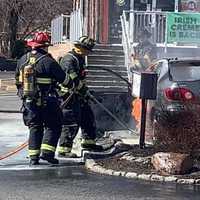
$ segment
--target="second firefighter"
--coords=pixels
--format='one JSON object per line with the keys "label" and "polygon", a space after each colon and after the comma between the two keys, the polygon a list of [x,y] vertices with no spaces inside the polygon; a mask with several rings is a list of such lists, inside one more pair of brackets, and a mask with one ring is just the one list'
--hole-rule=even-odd
{"label": "second firefighter", "polygon": [[102,146],[96,145],[95,141],[96,137],[96,128],[94,114],[89,103],[87,94],[89,93],[88,87],[86,85],[85,80],[86,76],[85,67],[85,58],[92,50],[95,44],[94,40],[87,36],[83,36],[78,39],[80,40],[74,42],[74,48],[63,57],[60,62],[60,65],[67,75],[68,79],[67,87],[62,87],[61,92],[62,90],[62,95],[64,100],[68,98],[71,92],[73,92],[73,96],[63,110],[64,122],[60,139],[59,147],[58,151],[60,156],[72,157],[76,156],[71,153],[73,141],[78,131],[80,126],[82,133],[82,137],[81,146],[88,149],[93,150],[102,150]]}

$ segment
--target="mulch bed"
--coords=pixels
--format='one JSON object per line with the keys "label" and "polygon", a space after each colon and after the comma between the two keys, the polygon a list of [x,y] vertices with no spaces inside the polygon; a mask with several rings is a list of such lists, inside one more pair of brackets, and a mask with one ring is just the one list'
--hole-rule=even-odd
{"label": "mulch bed", "polygon": [[[124,159],[122,158],[125,154],[129,156],[141,158],[147,157],[151,157],[154,154],[158,152],[165,152],[169,151],[160,147],[155,147],[151,146],[144,149],[140,149],[139,146],[135,145],[132,149],[126,152],[122,153],[120,153],[110,158],[107,158],[102,160],[98,160],[97,163],[101,166],[107,169],[113,169],[111,170],[130,172],[135,172],[138,174],[156,174],[161,175],[155,171],[151,162],[140,162],[132,160]],[[182,175],[180,175],[176,177],[187,178],[200,178],[200,168],[194,167],[190,173],[191,174]],[[195,163],[200,162],[200,158],[199,157],[195,155],[194,157]]]}

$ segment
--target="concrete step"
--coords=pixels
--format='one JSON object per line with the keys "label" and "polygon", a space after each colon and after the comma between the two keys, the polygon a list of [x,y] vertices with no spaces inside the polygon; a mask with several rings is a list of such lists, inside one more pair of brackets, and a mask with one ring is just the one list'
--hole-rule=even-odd
{"label": "concrete step", "polygon": [[[115,81],[122,80],[120,78],[114,75],[110,76],[112,75],[107,75],[106,77],[104,76],[99,75],[95,76],[91,75],[88,75],[86,79],[87,80],[92,81],[90,80],[94,80],[99,81],[103,79],[104,81],[104,79],[109,80],[117,80]],[[128,77],[126,76],[122,76],[123,78],[128,79]]]}
{"label": "concrete step", "polygon": [[101,59],[97,60],[95,59],[91,59],[88,61],[90,65],[103,65],[101,64],[106,65],[124,65],[124,60],[123,59],[121,60],[104,60],[106,59],[100,60]]}
{"label": "concrete step", "polygon": [[113,65],[115,64],[111,65],[107,65],[102,63],[103,64],[99,64],[91,65],[91,64],[87,66],[88,70],[91,70],[93,68],[97,70],[101,69],[99,68],[97,67],[103,67],[111,70],[118,71],[126,71],[127,70],[125,66],[123,65]]}
{"label": "concrete step", "polygon": [[97,45],[94,47],[94,51],[96,49],[105,49],[118,50],[123,50],[123,46],[121,45]]}
{"label": "concrete step", "polygon": [[105,87],[110,86],[125,86],[126,88],[127,84],[123,81],[115,80],[103,80],[105,81],[101,80],[87,80],[86,83],[87,81],[87,85],[98,86],[107,86]]}
{"label": "concrete step", "polygon": [[[113,75],[114,76],[110,76],[108,75],[106,76],[97,76],[99,77],[93,76],[88,76],[86,79],[86,81],[91,82],[91,81],[98,82],[108,82],[106,81],[110,82],[109,81],[113,82],[117,82],[116,83],[121,81],[125,83],[125,81],[121,79],[120,78]],[[127,80],[128,78],[124,76],[122,76],[123,78]]]}
{"label": "concrete step", "polygon": [[113,55],[117,56],[115,55],[122,55],[120,56],[124,55],[123,50],[114,50],[104,49],[100,50],[102,49],[97,49],[93,51],[92,55],[107,55],[105,54]]}
{"label": "concrete step", "polygon": [[99,86],[92,86],[90,85],[88,86],[90,90],[101,93],[127,93],[128,91],[127,87],[121,86],[103,86],[105,87]]}
{"label": "concrete step", "polygon": [[126,78],[127,78],[127,70],[124,64],[124,54],[122,46],[101,45],[97,45],[99,46],[96,46],[92,54],[89,55],[87,60],[89,69],[88,68],[87,84],[90,88],[96,92],[98,91],[103,92],[127,92],[127,85],[124,81],[117,77],[113,74],[107,71],[103,70],[97,67],[102,67],[113,71]]}
{"label": "concrete step", "polygon": [[93,59],[101,59],[99,60],[106,59],[113,60],[120,59],[124,59],[124,55],[114,55],[108,54],[102,55],[104,54],[100,55],[95,54],[91,54],[88,56],[88,60]]}
{"label": "concrete step", "polygon": [[[88,76],[92,75],[90,76],[107,76],[111,74],[112,73],[106,72],[108,71],[100,70],[91,69],[87,72]],[[116,71],[115,69],[115,72],[119,73],[121,76],[127,76],[127,71],[123,70],[118,70]]]}

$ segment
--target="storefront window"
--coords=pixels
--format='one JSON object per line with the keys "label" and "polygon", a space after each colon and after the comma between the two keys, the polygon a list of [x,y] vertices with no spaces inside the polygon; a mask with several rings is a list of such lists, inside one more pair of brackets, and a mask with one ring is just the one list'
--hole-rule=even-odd
{"label": "storefront window", "polygon": [[168,11],[172,11],[173,13],[175,5],[175,0],[157,0],[156,3],[156,8],[157,10]]}

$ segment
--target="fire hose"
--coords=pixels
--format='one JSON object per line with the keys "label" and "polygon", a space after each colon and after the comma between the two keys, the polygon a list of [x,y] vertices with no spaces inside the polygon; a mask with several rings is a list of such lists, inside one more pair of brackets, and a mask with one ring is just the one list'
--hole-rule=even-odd
{"label": "fire hose", "polygon": [[[110,111],[100,102],[89,92],[88,91],[87,95],[90,99],[98,105],[105,111],[114,119],[117,120],[115,121],[119,123],[117,124],[119,124],[123,127],[129,130],[130,131],[132,132],[130,133],[135,133],[137,132],[131,129],[123,122],[119,119]],[[62,110],[68,103],[73,95],[75,91],[74,90],[70,92],[70,94],[66,100],[62,103],[60,107],[61,107]]]}
{"label": "fire hose", "polygon": [[[110,111],[101,103],[92,95],[89,92],[89,97],[98,105],[105,111],[114,119],[123,127],[127,129],[132,133],[136,133],[137,132],[131,129],[124,123],[120,120]],[[20,145],[16,148],[8,152],[3,155],[0,155],[0,160],[6,159],[7,158],[19,152],[28,146],[28,141],[27,141]],[[124,78],[116,72],[115,72],[112,70],[105,68],[101,66],[102,67],[95,67],[109,72],[113,74],[127,83],[129,89],[131,86],[129,82]],[[60,107],[62,109],[68,104],[74,93],[73,91],[72,91],[66,100],[62,102],[62,103]],[[21,113],[21,111],[3,111],[1,112],[16,113]],[[89,66],[88,67],[89,69]]]}
{"label": "fire hose", "polygon": [[[24,149],[28,146],[28,141],[25,142],[14,149],[13,149],[10,151],[4,154],[5,155],[0,155],[0,160],[3,160],[19,152]],[[61,110],[62,109],[67,105],[74,93],[72,92],[71,92],[67,99],[65,101],[64,100],[60,106]],[[11,112],[14,113],[22,113],[19,111],[17,112]],[[11,113],[10,111],[9,113]]]}
{"label": "fire hose", "polygon": [[137,134],[137,132],[128,127],[128,126],[117,117],[108,109],[100,102],[95,98],[92,94],[88,93],[89,98],[102,108],[106,113],[107,111],[107,115],[108,114],[120,125],[131,132],[132,133]]}
{"label": "fire hose", "polygon": [[[114,120],[123,127],[130,131],[132,133],[137,134],[137,132],[131,129],[123,122],[119,119],[108,109],[100,102],[90,93],[88,91],[88,94],[87,94],[90,99],[98,105],[105,111],[114,119],[116,119]],[[16,148],[3,155],[0,155],[0,160],[6,159],[7,158],[19,152],[28,146],[28,141],[24,142],[24,143],[20,145]],[[74,93],[74,91],[71,91],[70,94],[66,100],[62,102],[62,104],[60,106],[61,110],[62,109],[68,104]]]}
{"label": "fire hose", "polygon": [[22,150],[28,146],[28,142],[27,141],[25,142],[17,147],[17,148],[14,149],[9,152],[5,153],[7,154],[1,155],[0,156],[0,160],[6,159],[7,158],[17,153]]}

